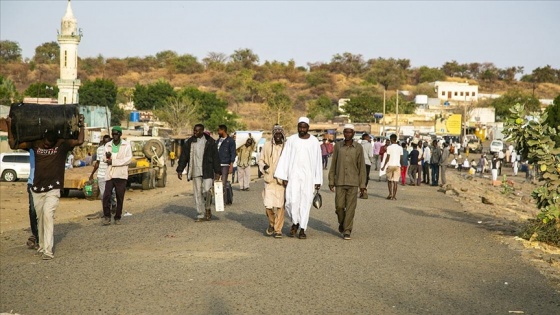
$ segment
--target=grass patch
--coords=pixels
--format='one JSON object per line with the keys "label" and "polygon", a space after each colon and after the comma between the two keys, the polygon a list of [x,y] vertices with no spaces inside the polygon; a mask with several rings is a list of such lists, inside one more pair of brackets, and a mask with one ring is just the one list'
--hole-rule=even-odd
{"label": "grass patch", "polygon": [[554,220],[548,223],[544,223],[540,220],[536,219],[531,219],[523,226],[519,236],[524,239],[532,241],[538,241],[549,244],[555,246],[560,247],[560,220]]}

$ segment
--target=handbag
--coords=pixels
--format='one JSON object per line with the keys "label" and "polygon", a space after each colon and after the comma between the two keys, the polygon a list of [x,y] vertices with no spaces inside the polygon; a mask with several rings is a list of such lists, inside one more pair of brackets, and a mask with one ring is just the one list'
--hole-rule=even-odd
{"label": "handbag", "polygon": [[319,189],[316,189],[316,191],[313,200],[313,205],[316,209],[320,209],[322,205],[322,197],[320,193],[319,194]]}

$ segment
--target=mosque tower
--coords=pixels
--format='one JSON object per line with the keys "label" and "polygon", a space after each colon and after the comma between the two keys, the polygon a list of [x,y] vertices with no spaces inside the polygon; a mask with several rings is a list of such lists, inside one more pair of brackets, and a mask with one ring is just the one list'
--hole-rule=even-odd
{"label": "mosque tower", "polygon": [[80,80],[77,77],[78,54],[77,49],[82,36],[81,30],[78,30],[77,25],[77,21],[73,14],[71,6],[71,0],[68,0],[66,12],[61,22],[61,30],[57,37],[60,48],[60,77],[57,81],[57,85],[59,89],[58,100],[58,104],[66,104],[79,103],[79,98],[78,91],[81,84]]}

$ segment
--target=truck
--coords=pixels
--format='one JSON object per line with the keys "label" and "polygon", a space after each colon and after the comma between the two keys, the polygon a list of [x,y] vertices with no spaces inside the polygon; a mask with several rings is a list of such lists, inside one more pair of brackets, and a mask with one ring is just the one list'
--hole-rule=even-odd
{"label": "truck", "polygon": [[[128,169],[128,176],[127,187],[130,187],[133,183],[141,184],[143,190],[152,189],[158,187],[165,187],[167,179],[166,154],[165,144],[163,139],[156,137],[127,137],[127,141],[131,142],[133,157]],[[87,200],[94,200],[98,198],[98,192],[96,182],[89,181],[89,177],[93,170],[93,166],[80,167],[67,169],[65,173],[64,187],[61,191],[61,196],[67,197],[71,190],[83,190]]]}

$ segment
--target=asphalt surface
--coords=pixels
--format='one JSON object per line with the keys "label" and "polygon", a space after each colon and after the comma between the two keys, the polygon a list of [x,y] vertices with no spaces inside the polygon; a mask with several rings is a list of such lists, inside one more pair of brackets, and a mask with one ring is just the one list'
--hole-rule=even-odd
{"label": "asphalt surface", "polygon": [[[0,311],[24,314],[356,314],[513,314],[560,314],[560,295],[542,275],[516,252],[501,243],[494,233],[477,224],[478,219],[464,212],[460,205],[432,187],[399,187],[396,201],[387,200],[386,182],[369,181],[369,200],[359,200],[352,240],[343,240],[338,232],[334,205],[334,193],[329,192],[326,185],[322,186],[323,208],[312,210],[306,241],[286,236],[291,224],[287,217],[282,240],[265,236],[267,224],[261,198],[262,184],[260,180],[251,184],[251,191],[243,192],[234,184],[234,203],[210,222],[196,223],[193,197],[187,195],[169,196],[163,204],[123,219],[123,225],[100,226],[100,220],[55,224],[55,260],[42,261],[14,239],[26,238],[27,232],[15,231],[4,235],[0,252]],[[170,178],[170,184],[180,185],[179,181]]]}

